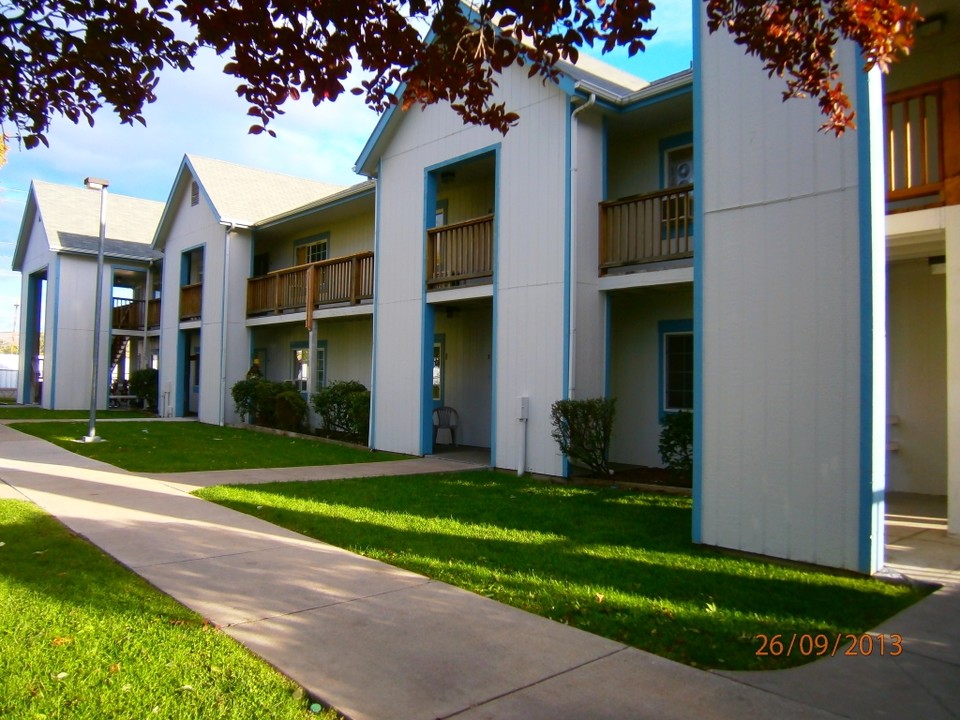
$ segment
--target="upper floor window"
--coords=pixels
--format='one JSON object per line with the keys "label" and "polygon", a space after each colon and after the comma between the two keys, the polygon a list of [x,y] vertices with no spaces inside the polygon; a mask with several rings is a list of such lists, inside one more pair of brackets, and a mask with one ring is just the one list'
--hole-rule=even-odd
{"label": "upper floor window", "polygon": [[665,154],[666,187],[671,188],[691,184],[693,180],[693,149],[692,144],[667,150]]}
{"label": "upper floor window", "polygon": [[306,239],[296,244],[295,249],[295,265],[299,265],[317,262],[328,259],[329,233],[324,233],[322,235]]}

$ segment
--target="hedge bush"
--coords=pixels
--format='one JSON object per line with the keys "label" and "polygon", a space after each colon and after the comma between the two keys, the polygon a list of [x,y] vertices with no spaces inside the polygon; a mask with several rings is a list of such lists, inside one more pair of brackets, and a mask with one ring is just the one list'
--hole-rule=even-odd
{"label": "hedge bush", "polygon": [[580,400],[561,400],[554,403],[551,409],[551,418],[553,425],[552,437],[558,443],[560,450],[570,461],[588,468],[598,475],[607,476],[611,474],[608,462],[609,447],[615,410],[616,398],[593,398]]}
{"label": "hedge bush", "polygon": [[311,396],[312,406],[320,418],[323,430],[328,434],[345,436],[362,443],[368,438],[369,424],[370,391],[361,383],[352,381],[335,381]]}

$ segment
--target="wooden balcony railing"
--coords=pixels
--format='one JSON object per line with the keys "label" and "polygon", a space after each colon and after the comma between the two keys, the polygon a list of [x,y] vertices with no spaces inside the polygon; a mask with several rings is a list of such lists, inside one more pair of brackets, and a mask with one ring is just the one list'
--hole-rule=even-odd
{"label": "wooden balcony railing", "polygon": [[313,308],[326,305],[347,303],[354,304],[373,297],[374,255],[371,251],[274,271],[260,277],[247,279],[247,316],[306,310],[307,288],[313,286]]}
{"label": "wooden balcony railing", "polygon": [[144,326],[143,322],[144,316],[144,301],[125,298],[114,297],[112,311],[112,328],[116,330],[143,330]]}
{"label": "wooden balcony railing", "polygon": [[146,310],[147,329],[156,328],[160,326],[160,299],[154,299],[147,301],[113,297],[112,328],[121,330],[144,331],[144,313]]}
{"label": "wooden balcony railing", "polygon": [[693,257],[693,209],[692,184],[655,192],[600,203],[599,260],[600,275],[606,274],[610,269],[624,266]]}
{"label": "wooden balcony railing", "polygon": [[888,94],[884,99],[886,144],[886,196],[889,212],[893,212],[960,203],[960,76]]}
{"label": "wooden balcony railing", "polygon": [[159,328],[160,324],[161,298],[156,298],[147,301],[147,325],[148,329]]}
{"label": "wooden balcony railing", "polygon": [[180,295],[179,316],[180,320],[198,319],[201,317],[202,299],[202,282],[190,285],[180,287]]}
{"label": "wooden balcony railing", "polygon": [[472,282],[479,284],[493,281],[493,228],[494,214],[427,230],[426,281],[428,289],[438,289]]}

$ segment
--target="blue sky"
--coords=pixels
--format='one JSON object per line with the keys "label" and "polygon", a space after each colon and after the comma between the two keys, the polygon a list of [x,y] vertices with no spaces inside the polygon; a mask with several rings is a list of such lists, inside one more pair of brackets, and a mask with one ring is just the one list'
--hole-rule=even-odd
{"label": "blue sky", "polygon": [[[307,100],[285,105],[286,114],[270,124],[279,137],[247,134],[251,121],[246,115],[247,105],[235,95],[236,80],[220,73],[224,60],[210,53],[201,57],[190,73],[166,72],[157,89],[158,101],[144,109],[147,126],[124,126],[107,110],[97,114],[94,128],[57,119],[47,135],[51,146],[23,152],[11,147],[7,165],[0,170],[0,332],[9,332],[14,326],[14,306],[20,299],[20,275],[10,269],[28,187],[32,179],[81,187],[84,177],[100,177],[110,180],[110,192],[165,201],[184,152],[333,183],[348,184],[360,181],[351,168],[378,119],[358,98],[350,94],[316,108]],[[660,29],[646,52],[629,59],[621,50],[602,56],[605,61],[651,81],[691,66],[691,0],[662,0],[654,13],[654,25]]]}

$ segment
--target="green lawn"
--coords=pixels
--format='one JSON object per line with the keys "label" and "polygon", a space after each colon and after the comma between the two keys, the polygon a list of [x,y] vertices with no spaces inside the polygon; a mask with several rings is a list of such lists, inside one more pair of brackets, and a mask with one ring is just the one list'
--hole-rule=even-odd
{"label": "green lawn", "polygon": [[[89,410],[49,410],[34,406],[27,406],[0,404],[0,420],[41,420],[45,419],[54,420],[73,419],[77,420],[89,418]],[[137,410],[97,410],[97,419],[118,419],[155,417],[155,415]]]}
{"label": "green lawn", "polygon": [[340,445],[319,440],[287,437],[238,428],[221,427],[193,422],[130,422],[97,424],[97,433],[105,442],[88,444],[76,442],[86,434],[87,426],[81,423],[18,423],[10,426],[20,431],[47,440],[73,452],[106,462],[129,471],[156,473],[341,464],[401,459],[405,456]]}
{"label": "green lawn", "polygon": [[[60,718],[100,720],[107,718],[230,718],[255,720],[319,717],[309,712],[302,690],[201,618],[147,584],[30,503],[0,499],[0,718]],[[328,720],[338,717],[330,710],[322,715]]]}
{"label": "green lawn", "polygon": [[505,473],[479,472],[310,483],[294,483],[199,489],[197,495],[333,544],[447,582],[582,629],[695,666],[728,669],[765,669],[801,664],[805,659],[796,651],[790,658],[757,657],[758,634],[861,633],[924,596],[922,591],[865,578],[810,571],[733,556],[691,544],[691,499],[594,487],[577,487],[518,479]]}

